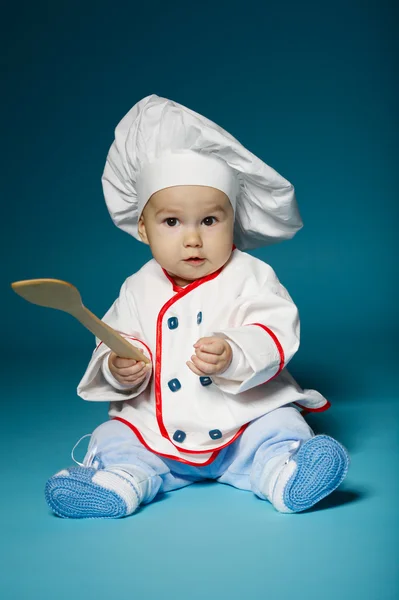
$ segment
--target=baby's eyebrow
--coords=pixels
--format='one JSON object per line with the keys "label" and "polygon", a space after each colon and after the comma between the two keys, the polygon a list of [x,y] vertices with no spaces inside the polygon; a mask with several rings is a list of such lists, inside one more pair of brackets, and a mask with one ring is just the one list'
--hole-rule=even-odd
{"label": "baby's eyebrow", "polygon": [[155,216],[156,216],[162,213],[179,213],[180,211],[180,209],[175,209],[171,207],[164,207],[156,211]]}
{"label": "baby's eyebrow", "polygon": [[225,209],[220,205],[216,205],[207,210],[209,214],[213,212],[225,212]]}
{"label": "baby's eyebrow", "polygon": [[[183,212],[181,208],[165,207],[164,207],[155,212],[155,216],[159,216],[157,215],[164,213],[169,213],[178,214],[181,212]],[[216,205],[209,207],[206,212],[207,215],[211,215],[212,213],[219,212],[225,212],[225,209],[220,205]],[[205,210],[204,213],[205,215]]]}

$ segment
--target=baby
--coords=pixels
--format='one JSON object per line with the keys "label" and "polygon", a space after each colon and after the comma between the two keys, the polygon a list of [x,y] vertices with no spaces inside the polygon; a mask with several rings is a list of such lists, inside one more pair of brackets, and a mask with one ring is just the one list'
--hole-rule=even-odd
{"label": "baby", "polygon": [[118,356],[99,341],[77,391],[86,400],[110,401],[109,420],[94,430],[83,464],[60,471],[48,480],[45,493],[49,506],[59,516],[73,518],[116,518],[133,514],[140,504],[150,503],[157,494],[173,490],[207,478],[252,492],[271,503],[279,512],[291,513],[305,511],[337,488],[346,475],[350,458],[342,445],[327,435],[314,435],[299,411],[326,410],[330,404],[316,390],[302,390],[285,368],[299,347],[299,321],[297,308],[270,266],[239,249],[265,245],[291,237],[302,226],[292,185],[214,123],[176,103],[153,95],[141,100],[118,125],[103,176],[104,196],[114,222],[151,248],[153,258],[123,284],[119,296],[103,319],[148,358],[148,364]]}

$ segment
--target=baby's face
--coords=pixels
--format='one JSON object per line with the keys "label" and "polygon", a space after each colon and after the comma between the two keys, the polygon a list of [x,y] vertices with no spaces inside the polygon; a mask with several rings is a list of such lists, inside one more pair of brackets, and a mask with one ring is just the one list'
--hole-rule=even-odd
{"label": "baby's face", "polygon": [[140,218],[138,226],[139,234],[143,242],[149,244],[154,258],[171,276],[179,286],[184,286],[195,280],[206,276],[216,271],[227,262],[232,252],[234,221],[234,212],[228,197],[221,191],[211,187],[188,185],[166,188],[155,193],[147,203]]}

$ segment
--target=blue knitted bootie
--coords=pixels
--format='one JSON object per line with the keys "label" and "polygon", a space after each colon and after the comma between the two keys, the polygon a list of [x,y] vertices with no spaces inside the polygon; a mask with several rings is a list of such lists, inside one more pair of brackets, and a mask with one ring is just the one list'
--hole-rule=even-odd
{"label": "blue knitted bootie", "polygon": [[326,435],[318,435],[301,444],[295,452],[279,458],[272,459],[265,469],[263,479],[264,493],[278,511],[286,513],[293,513],[305,511],[330,494],[341,484],[347,473],[349,465],[349,457],[345,448],[334,439]]}
{"label": "blue knitted bootie", "polygon": [[60,517],[69,518],[118,518],[127,516],[136,510],[141,500],[139,486],[133,477],[124,472],[107,469],[98,469],[91,467],[80,466],[69,468],[58,472],[47,481],[45,488],[45,498],[52,511]]}

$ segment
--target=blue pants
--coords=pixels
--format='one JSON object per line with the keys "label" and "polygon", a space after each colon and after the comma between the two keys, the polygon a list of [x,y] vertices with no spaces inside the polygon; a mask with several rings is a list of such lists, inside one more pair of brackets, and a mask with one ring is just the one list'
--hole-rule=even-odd
{"label": "blue pants", "polygon": [[220,451],[216,459],[207,466],[192,466],[159,456],[144,447],[130,428],[119,421],[111,420],[100,425],[93,432],[84,462],[84,466],[91,466],[96,459],[101,461],[103,467],[118,467],[130,473],[140,481],[143,497],[142,503],[150,503],[157,494],[174,490],[205,479],[214,479],[221,483],[227,484],[243,490],[251,491],[261,498],[265,498],[258,486],[259,480],[266,463],[278,454],[293,451],[301,443],[313,437],[314,433],[296,408],[287,406],[275,410],[253,421],[236,441]]}

